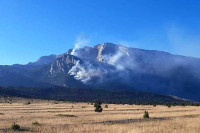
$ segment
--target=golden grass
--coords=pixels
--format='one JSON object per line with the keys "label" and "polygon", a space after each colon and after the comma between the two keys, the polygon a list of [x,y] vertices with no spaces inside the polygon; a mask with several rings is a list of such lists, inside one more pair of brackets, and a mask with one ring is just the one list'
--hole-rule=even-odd
{"label": "golden grass", "polygon": [[[103,112],[101,113],[94,112],[94,108],[93,105],[86,103],[78,103],[56,102],[59,104],[55,104],[54,101],[34,100],[20,99],[22,100],[12,100],[13,104],[7,103],[0,103],[0,113],[4,114],[0,116],[0,132],[6,132],[10,133],[16,131],[8,130],[13,123],[19,124],[22,128],[27,130],[17,132],[29,133],[33,132],[50,133],[91,133],[98,133],[102,132],[111,133],[200,133],[200,107],[196,107],[188,106],[184,107],[178,106],[169,108],[166,106],[160,106],[152,107],[154,106],[130,105],[108,104],[108,108],[104,108]],[[143,115],[145,110],[149,112],[151,118],[161,118],[158,120],[151,119],[146,121],[134,121],[137,120],[143,119]],[[121,122],[118,120],[125,120],[130,119],[132,120],[128,123]],[[25,106],[26,101],[31,101],[31,104]],[[39,123],[38,127],[31,123],[37,122]],[[108,124],[104,122],[109,121]]]}

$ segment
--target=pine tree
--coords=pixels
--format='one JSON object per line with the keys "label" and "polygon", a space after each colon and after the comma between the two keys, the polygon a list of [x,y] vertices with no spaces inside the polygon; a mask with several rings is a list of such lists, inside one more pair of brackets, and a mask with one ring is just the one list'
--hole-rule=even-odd
{"label": "pine tree", "polygon": [[96,101],[94,104],[95,110],[95,112],[102,112],[103,110],[103,108],[101,106],[102,103],[100,101]]}
{"label": "pine tree", "polygon": [[143,117],[145,118],[149,118],[149,114],[148,111],[145,111]]}

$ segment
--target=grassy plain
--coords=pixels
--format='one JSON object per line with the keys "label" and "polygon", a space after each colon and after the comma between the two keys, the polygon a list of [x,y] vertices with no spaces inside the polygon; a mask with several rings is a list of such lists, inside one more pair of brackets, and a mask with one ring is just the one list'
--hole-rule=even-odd
{"label": "grassy plain", "polygon": [[[170,109],[166,106],[157,105],[156,107],[151,106],[133,105],[108,104],[108,108],[104,108],[105,104],[102,105],[104,111],[101,113],[94,112],[94,107],[89,103],[74,103],[66,102],[48,101],[42,100],[20,99],[12,99],[8,100],[2,99],[0,105],[0,132],[9,132],[7,133],[15,132],[32,133],[34,132],[49,133],[99,133],[103,132],[110,133],[200,133],[200,107],[186,106],[187,107],[179,106],[172,106]],[[11,130],[10,127],[14,122],[21,126],[21,130],[17,131]],[[143,119],[143,115],[145,110],[149,112],[150,119]],[[29,105],[28,100],[30,103]]]}

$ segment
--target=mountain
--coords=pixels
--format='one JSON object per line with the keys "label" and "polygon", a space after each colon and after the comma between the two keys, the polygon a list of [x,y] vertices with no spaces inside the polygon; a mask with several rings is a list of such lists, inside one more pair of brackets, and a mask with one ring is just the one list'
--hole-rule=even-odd
{"label": "mountain", "polygon": [[178,55],[174,55],[166,52],[151,50],[146,50],[108,43],[102,43],[89,48],[88,46],[77,49],[69,49],[66,53],[59,55],[53,55],[41,57],[38,61],[24,65],[0,66],[0,86],[55,86],[53,85],[74,88],[84,88],[105,89],[110,90],[114,89],[123,90],[135,90],[144,91],[168,95],[173,95],[184,98],[200,101],[200,60],[199,58],[187,57]]}
{"label": "mountain", "polygon": [[28,63],[28,66],[36,66],[45,65],[51,63],[56,60],[59,56],[54,55],[50,55],[48,56],[43,56],[39,58],[36,62],[32,62]]}

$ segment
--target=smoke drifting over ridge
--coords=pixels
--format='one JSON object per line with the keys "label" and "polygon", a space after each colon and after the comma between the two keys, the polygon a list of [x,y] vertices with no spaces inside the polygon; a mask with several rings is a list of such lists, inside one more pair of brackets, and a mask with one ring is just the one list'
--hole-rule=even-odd
{"label": "smoke drifting over ridge", "polygon": [[76,55],[76,50],[83,47],[83,46],[87,46],[90,42],[89,38],[85,35],[81,35],[77,36],[77,37],[76,41],[74,45],[75,46],[71,53],[71,55]]}
{"label": "smoke drifting over ridge", "polygon": [[[137,88],[137,85],[145,90],[149,88],[156,89],[155,84],[162,84],[161,88],[166,89],[176,87],[176,82],[180,82],[179,86],[184,87],[185,79],[190,78],[191,78],[192,82],[198,82],[200,79],[200,71],[198,67],[200,66],[200,61],[198,58],[194,58],[175,55],[168,53],[159,51],[151,50],[146,50],[117,45],[110,43],[105,43],[99,44],[93,47],[75,48],[75,56],[79,58],[81,62],[76,63],[71,69],[68,74],[72,75],[76,79],[86,84],[94,85],[95,84],[99,85],[100,84],[112,83],[131,86]],[[186,77],[184,79],[181,77]],[[170,87],[168,85],[170,82]]]}
{"label": "smoke drifting over ridge", "polygon": [[[108,53],[102,54],[101,52],[101,48],[94,49],[96,48],[94,47],[92,48],[95,52],[97,49],[96,58],[95,60],[90,60],[88,56],[88,59],[84,60],[84,63],[76,62],[78,63],[74,66],[72,68],[69,72],[69,74],[74,76],[74,78],[81,81],[86,84],[88,84],[95,79],[95,82],[100,83],[104,81],[105,80],[109,81],[110,80],[119,79],[117,78],[122,78],[122,76],[126,76],[124,74],[128,75],[127,74],[126,70],[128,66],[128,64],[127,66],[128,61],[125,59],[127,55],[124,52],[117,49],[115,51],[107,51]],[[79,53],[79,49],[74,48],[77,49],[72,51],[75,51],[75,54],[73,53],[71,54],[75,55],[81,59],[82,59],[83,55],[80,55],[83,53]],[[105,47],[106,47],[106,44],[100,44]],[[88,52],[87,50],[83,52]],[[129,66],[131,66],[130,63],[129,64]],[[110,52],[112,53],[111,55]],[[115,75],[114,77],[112,76]]]}
{"label": "smoke drifting over ridge", "polygon": [[69,72],[69,74],[74,76],[74,78],[81,81],[86,84],[94,78],[96,78],[103,79],[103,75],[107,73],[107,71],[101,68],[93,66],[92,64],[88,62],[84,64],[80,64],[80,62],[77,62],[72,68]]}

